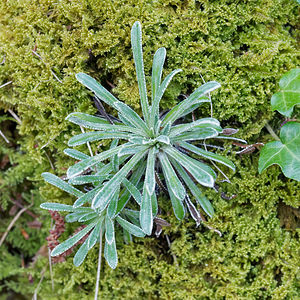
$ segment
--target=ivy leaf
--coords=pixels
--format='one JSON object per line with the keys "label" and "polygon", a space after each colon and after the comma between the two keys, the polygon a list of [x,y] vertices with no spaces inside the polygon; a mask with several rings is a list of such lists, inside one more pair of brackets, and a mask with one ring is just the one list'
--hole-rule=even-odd
{"label": "ivy leaf", "polygon": [[300,181],[300,124],[295,122],[287,122],[282,128],[280,134],[280,141],[271,142],[265,145],[261,151],[259,160],[259,164],[258,169],[260,173],[268,167],[274,164],[278,164],[281,168],[285,176],[295,180]]}
{"label": "ivy leaf", "polygon": [[272,96],[271,101],[272,111],[276,110],[283,115],[287,117],[290,117],[293,111],[293,107],[298,104],[300,104],[300,68],[294,69],[284,74],[279,83],[281,90],[280,92],[276,93]]}

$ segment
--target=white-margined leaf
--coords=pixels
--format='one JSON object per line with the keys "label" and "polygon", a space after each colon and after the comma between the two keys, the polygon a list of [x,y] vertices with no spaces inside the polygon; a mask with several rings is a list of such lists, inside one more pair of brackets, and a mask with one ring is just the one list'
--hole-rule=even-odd
{"label": "white-margined leaf", "polygon": [[229,136],[223,136],[219,135],[213,138],[221,139],[224,139],[231,140],[247,144],[247,141],[246,141],[242,139]]}
{"label": "white-margined leaf", "polygon": [[52,250],[51,255],[52,257],[57,256],[71,248],[73,246],[80,240],[94,227],[96,223],[92,223],[88,225],[79,232],[62,243],[57,246]]}
{"label": "white-margined leaf", "polygon": [[107,243],[107,242],[105,243],[104,252],[104,256],[109,266],[113,269],[115,269],[118,263],[118,258],[117,253],[115,239],[112,244]]}
{"label": "white-margined leaf", "polygon": [[210,138],[214,138],[218,136],[219,134],[218,130],[217,130],[213,128],[205,127],[207,128],[203,128],[196,130],[182,133],[172,138],[172,142],[186,141],[201,140]]}
{"label": "white-margined leaf", "polygon": [[45,181],[51,184],[68,193],[76,196],[79,197],[83,195],[83,192],[75,188],[55,175],[51,173],[45,172],[46,173],[42,173],[42,177],[43,177]]}
{"label": "white-margined leaf", "polygon": [[78,220],[78,222],[85,222],[98,217],[98,215],[94,210],[93,212],[87,213],[83,216],[81,216]]}
{"label": "white-margined leaf", "polygon": [[114,242],[115,238],[114,222],[112,221],[108,215],[106,215],[105,220],[105,238],[107,243],[112,244]]}
{"label": "white-margined leaf", "polygon": [[69,184],[76,185],[81,185],[91,183],[96,183],[104,181],[106,178],[107,180],[107,176],[89,175],[81,175],[83,176],[78,176],[70,179],[68,182]]}
{"label": "white-margined leaf", "polygon": [[156,140],[161,143],[168,145],[170,144],[170,140],[168,136],[164,135],[161,135],[157,137]]}
{"label": "white-margined leaf", "polygon": [[164,62],[165,62],[166,54],[166,50],[163,46],[162,48],[160,48],[156,51],[153,59],[152,70],[152,108],[153,110],[153,106],[154,100],[156,96],[161,83],[162,74]]}
{"label": "white-margined leaf", "polygon": [[[111,197],[115,191],[117,187],[121,184],[123,180],[127,175],[142,158],[145,154],[147,150],[145,150],[135,154],[105,185],[102,189],[98,192],[93,200],[92,206],[95,208],[99,208],[101,212],[106,206],[109,202]],[[118,148],[113,148],[116,149]]]}
{"label": "white-margined leaf", "polygon": [[52,211],[61,211],[72,212],[74,211],[74,207],[70,205],[63,204],[57,203],[53,203],[45,202],[47,203],[42,203],[40,206],[41,208]]}
{"label": "white-margined leaf", "polygon": [[165,179],[174,194],[178,199],[182,200],[185,198],[186,192],[184,187],[179,179],[170,162],[167,156],[164,152],[160,152],[158,155],[161,164]]}
{"label": "white-margined leaf", "polygon": [[152,207],[151,196],[148,192],[146,188],[144,186],[143,192],[142,201],[140,209],[140,223],[141,227],[145,234],[150,235],[151,235],[153,226],[153,220]]}
{"label": "white-margined leaf", "polygon": [[174,213],[177,218],[177,219],[181,220],[184,218],[185,214],[185,209],[182,200],[176,197],[171,188],[168,181],[166,181],[166,183],[168,191],[171,201]]}
{"label": "white-margined leaf", "polygon": [[171,161],[174,166],[186,185],[189,189],[204,211],[211,217],[214,215],[214,210],[210,202],[200,190],[191,178],[187,173],[182,166],[173,159],[171,159]]}
{"label": "white-margined leaf", "polygon": [[145,179],[146,188],[148,191],[148,192],[150,195],[154,193],[156,183],[155,178],[155,162],[156,158],[155,149],[153,146],[149,151],[148,153],[147,160],[147,166],[146,170]]}
{"label": "white-margined leaf", "polygon": [[69,156],[76,159],[81,160],[83,160],[90,157],[90,156],[79,151],[74,149],[68,148],[64,150],[64,153]]}
{"label": "white-margined leaf", "polygon": [[127,133],[113,132],[99,132],[95,131],[97,132],[88,132],[79,134],[74,136],[69,140],[68,145],[73,147],[76,146],[84,144],[88,142],[96,141],[106,139],[127,139],[130,135]]}
{"label": "white-margined leaf", "polygon": [[116,217],[117,222],[121,225],[121,227],[127,231],[131,234],[137,237],[144,237],[145,235],[145,234],[141,228],[127,221],[119,216]]}
{"label": "white-margined leaf", "polygon": [[169,136],[172,137],[177,136],[177,135],[187,131],[191,131],[200,129],[208,127],[211,128],[213,128],[219,131],[220,132],[222,132],[222,128],[220,127],[220,123],[217,119],[211,118],[203,118],[193,122],[185,124],[182,124],[174,126],[171,128]]}
{"label": "white-margined leaf", "polygon": [[118,187],[115,192],[111,199],[111,201],[109,203],[107,210],[107,214],[112,220],[114,217],[116,212],[119,196],[120,188]]}
{"label": "white-margined leaf", "polygon": [[134,60],[136,69],[138,86],[139,88],[140,99],[142,111],[146,122],[147,124],[149,121],[149,105],[147,95],[147,91],[144,70],[143,58],[142,47],[142,37],[141,26],[140,22],[136,21],[132,27],[131,32],[131,40],[133,55]]}
{"label": "white-margined leaf", "polygon": [[88,249],[90,249],[95,245],[97,241],[100,236],[100,233],[102,226],[104,218],[105,217],[101,217],[99,221],[97,223],[95,227],[91,233],[89,234],[88,241]]}
{"label": "white-margined leaf", "polygon": [[73,259],[73,262],[76,267],[80,266],[84,260],[89,250],[88,247],[88,241],[86,240],[81,246],[76,253]]}
{"label": "white-margined leaf", "polygon": [[152,104],[151,113],[151,123],[152,127],[154,125],[155,115],[157,115],[159,112],[159,104],[162,97],[166,89],[174,76],[178,73],[182,71],[181,69],[177,69],[175,70],[174,70],[168,75],[167,76],[159,87],[159,88],[156,93],[154,100]]}
{"label": "white-margined leaf", "polygon": [[79,198],[77,199],[73,205],[74,208],[77,208],[83,205],[88,202],[92,202],[92,200],[95,196],[96,194],[100,189],[100,187],[89,191]]}
{"label": "white-margined leaf", "polygon": [[119,152],[119,150],[123,147],[119,146],[118,147],[102,152],[96,155],[83,160],[70,167],[67,172],[67,176],[69,179],[74,177],[78,175],[86,170],[91,167],[102,161],[111,157]]}
{"label": "white-margined leaf", "polygon": [[228,159],[227,158],[215,153],[203,150],[204,149],[199,148],[194,145],[184,142],[180,142],[179,145],[183,148],[194,153],[203,157],[220,163],[228,167],[234,171],[235,171],[235,165]]}
{"label": "white-margined leaf", "polygon": [[138,189],[137,189],[135,185],[133,185],[130,181],[125,178],[122,183],[127,190],[128,190],[131,195],[140,206],[141,204],[142,198],[141,194]]}
{"label": "white-margined leaf", "polygon": [[164,149],[167,154],[174,159],[184,167],[201,185],[209,187],[213,187],[216,177],[216,175],[212,168],[203,163],[200,162],[180,152],[174,148],[172,147],[165,147]]}
{"label": "white-margined leaf", "polygon": [[76,211],[74,212],[69,214],[65,217],[65,221],[68,223],[70,223],[78,221],[80,217],[81,217],[87,214],[86,212],[82,212]]}
{"label": "white-margined leaf", "polygon": [[168,122],[172,123],[182,115],[188,109],[193,105],[199,102],[196,101],[200,100],[200,102],[210,102],[210,100],[206,98],[201,99],[204,95],[209,93],[218,88],[221,86],[218,82],[212,81],[211,81],[204,84],[195,90],[188,98],[184,100],[173,108],[170,111],[165,117],[163,121],[162,126],[166,125]]}
{"label": "white-margined leaf", "polygon": [[[136,166],[136,167],[133,171],[129,181],[134,185],[137,186],[145,172],[146,166],[146,160],[141,160]],[[118,203],[116,214],[116,215],[121,211],[122,211],[131,196],[130,192],[127,189],[123,191],[123,192],[120,196]]]}

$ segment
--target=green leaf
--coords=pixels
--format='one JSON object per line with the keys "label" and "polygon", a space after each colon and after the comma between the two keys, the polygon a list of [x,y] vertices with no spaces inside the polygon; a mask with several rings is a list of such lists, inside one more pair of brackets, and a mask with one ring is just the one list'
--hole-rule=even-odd
{"label": "green leaf", "polygon": [[107,243],[111,244],[113,243],[115,239],[115,235],[114,224],[113,222],[108,215],[106,215],[105,220],[105,238]]}
{"label": "green leaf", "polygon": [[98,215],[94,210],[93,212],[87,213],[79,218],[78,221],[79,222],[85,222],[98,217]]}
{"label": "green leaf", "polygon": [[158,206],[156,194],[154,191],[151,195],[152,212],[152,213],[155,218],[158,213]]}
{"label": "green leaf", "polygon": [[205,197],[197,186],[194,182],[186,172],[182,166],[173,159],[171,159],[171,161],[174,166],[181,177],[184,181],[186,185],[189,189],[204,211],[211,217],[214,215],[214,210],[209,200]]}
{"label": "green leaf", "polygon": [[57,256],[66,251],[76,244],[82,238],[94,227],[96,223],[92,223],[88,225],[83,229],[79,232],[62,243],[55,247],[51,253],[51,255],[52,257]]}
{"label": "green leaf", "polygon": [[173,193],[178,199],[182,200],[186,197],[186,193],[185,189],[174,170],[167,156],[164,152],[161,152],[157,154],[160,161],[164,175],[165,179]]}
{"label": "green leaf", "polygon": [[163,68],[164,63],[166,56],[166,50],[163,46],[163,48],[159,48],[156,52],[153,59],[152,70],[152,110],[153,108],[153,103],[156,96],[159,88],[160,86]]}
{"label": "green leaf", "polygon": [[107,210],[107,214],[112,220],[114,217],[116,212],[117,206],[118,201],[119,197],[120,188],[117,188],[115,192],[111,199],[111,201],[109,203]]}
{"label": "green leaf", "polygon": [[155,148],[153,147],[149,149],[147,160],[147,164],[145,178],[146,190],[147,188],[148,192],[150,195],[154,193],[156,183],[155,178],[155,159],[156,161]]}
{"label": "green leaf", "polygon": [[88,142],[96,141],[106,139],[128,139],[129,135],[128,133],[108,132],[85,132],[87,133],[82,133],[74,136],[69,140],[68,145],[73,147],[76,146],[84,144]]}
{"label": "green leaf", "polygon": [[131,132],[137,134],[143,134],[143,131],[131,126],[125,126],[120,123],[111,124],[105,119],[103,119],[98,117],[83,113],[77,112],[73,113],[71,113],[66,119],[75,124],[82,126],[86,128],[98,130],[108,131],[115,132],[113,131],[126,132]]}
{"label": "green leaf", "polygon": [[288,72],[284,74],[280,80],[279,84],[281,91],[276,93],[272,96],[271,101],[272,111],[276,110],[283,115],[287,117],[290,117],[293,111],[294,106],[300,104],[300,68],[296,69],[293,69]]}
{"label": "green leaf", "polygon": [[116,154],[121,150],[122,146],[118,146],[118,147],[102,152],[96,155],[83,160],[70,167],[67,172],[67,176],[69,179],[75,177],[89,168],[102,161],[106,159],[111,157]]}
{"label": "green leaf", "polygon": [[89,183],[101,182],[107,178],[107,176],[89,175],[83,175],[81,176],[75,177],[69,180],[68,183],[74,185],[81,185]]}
{"label": "green leaf", "polygon": [[[139,183],[141,179],[144,174],[146,167],[146,161],[144,160],[145,161],[141,161],[137,164],[135,169],[134,169],[130,178],[130,182],[135,186]],[[123,209],[130,198],[131,196],[130,192],[126,190],[120,197],[118,203],[116,214],[123,210]]]}
{"label": "green leaf", "polygon": [[117,253],[115,239],[112,244],[107,243],[107,242],[105,243],[104,252],[104,256],[109,266],[113,269],[115,269],[118,263],[118,258]]}
{"label": "green leaf", "polygon": [[300,181],[300,124],[295,122],[288,122],[281,128],[280,137],[280,141],[276,141],[268,143],[261,149],[258,168],[260,174],[264,170],[270,166],[274,164],[278,164],[281,168],[285,176],[295,180]]}
{"label": "green leaf", "polygon": [[204,139],[213,138],[217,137],[219,133],[216,129],[207,127],[206,128],[202,128],[194,131],[186,132],[180,134],[172,138],[172,142],[183,141],[187,141],[200,140]]}
{"label": "green leaf", "polygon": [[179,145],[185,149],[190,151],[196,154],[206,158],[220,163],[228,167],[234,171],[235,171],[235,165],[228,159],[218,154],[203,150],[191,144],[184,142],[180,142]]}
{"label": "green leaf", "polygon": [[171,128],[169,136],[172,137],[177,136],[177,135],[187,131],[192,131],[205,128],[211,128],[215,129],[219,132],[222,132],[222,128],[220,127],[220,123],[217,119],[211,118],[203,118],[199,120],[197,120],[195,121],[190,123],[178,125]]}
{"label": "green leaf", "polygon": [[210,100],[206,98],[201,99],[204,95],[209,93],[218,88],[221,86],[218,82],[212,81],[211,81],[204,84],[198,88],[186,99],[174,107],[165,117],[163,121],[162,126],[164,126],[168,123],[172,123],[177,119],[188,109],[193,105],[197,103],[206,102],[210,102]]}
{"label": "green leaf", "polygon": [[90,249],[95,245],[97,241],[100,236],[100,233],[102,225],[104,218],[105,217],[101,217],[97,224],[93,230],[89,235],[88,239],[87,240],[88,245],[88,249]]}
{"label": "green leaf", "polygon": [[136,69],[138,85],[139,89],[141,104],[142,111],[146,122],[147,124],[149,121],[149,105],[147,95],[147,91],[145,78],[143,61],[142,44],[142,37],[141,26],[140,22],[136,21],[132,27],[131,32],[131,41],[134,60]]}
{"label": "green leaf", "polygon": [[153,222],[152,205],[151,196],[148,192],[144,185],[142,200],[141,206],[140,209],[140,223],[141,227],[145,234],[150,235],[151,235],[153,226]]}
{"label": "green leaf", "polygon": [[[139,128],[146,128],[144,121],[137,115],[138,114],[125,104],[116,98],[99,83],[94,79],[88,75],[83,73],[77,73],[76,76],[77,80],[95,93],[97,97],[120,112],[125,117],[130,121],[129,124],[135,124],[133,125]],[[130,118],[133,117],[133,119]],[[139,120],[138,122],[136,121]]]}
{"label": "green leaf", "polygon": [[69,214],[65,217],[65,221],[68,223],[70,223],[78,221],[78,219],[82,216],[86,215],[86,212],[82,212],[76,211],[74,212]]}
{"label": "green leaf", "polygon": [[43,203],[39,206],[43,209],[49,210],[52,211],[61,211],[72,212],[74,211],[74,207],[70,205],[56,203],[52,203],[46,202],[47,203]]}
{"label": "green leaf", "polygon": [[76,159],[81,160],[85,159],[90,157],[90,156],[79,151],[74,149],[73,149],[68,148],[64,150],[64,153],[69,156]]}
{"label": "green leaf", "polygon": [[169,155],[184,167],[201,185],[209,187],[213,187],[216,177],[216,175],[212,168],[211,168],[205,164],[198,161],[180,152],[174,148],[172,147],[165,147],[164,149],[167,154]]}
{"label": "green leaf", "polygon": [[162,97],[166,89],[174,76],[178,73],[182,71],[181,69],[177,69],[173,71],[165,78],[165,79],[159,87],[159,88],[156,93],[154,100],[152,104],[151,111],[151,125],[154,126],[155,116],[159,114],[159,104]]}
{"label": "green leaf", "polygon": [[141,194],[138,189],[137,189],[135,185],[133,185],[130,181],[125,178],[122,183],[124,186],[130,193],[138,204],[141,205],[142,198]]}
{"label": "green leaf", "polygon": [[84,194],[79,190],[77,189],[72,186],[55,175],[51,173],[45,172],[46,173],[42,173],[42,176],[46,182],[47,182],[70,194],[74,195],[78,197],[82,196]]}
{"label": "green leaf", "polygon": [[166,181],[166,183],[168,191],[171,201],[174,213],[177,219],[181,220],[184,218],[185,214],[185,209],[182,200],[181,200],[178,198],[176,196],[173,192],[170,186],[168,181]]}
{"label": "green leaf", "polygon": [[94,198],[96,194],[100,189],[100,187],[89,191],[90,192],[85,193],[84,195],[77,199],[73,205],[74,208],[77,208],[83,205],[88,202],[91,202],[93,198]]}
{"label": "green leaf", "polygon": [[131,234],[137,237],[144,237],[145,235],[145,234],[141,228],[127,221],[119,216],[117,216],[116,219],[120,226]]}
{"label": "green leaf", "polygon": [[94,199],[93,198],[92,206],[97,209],[98,207],[101,212],[106,206],[109,202],[111,197],[115,191],[117,187],[119,187],[122,182],[127,175],[142,158],[145,154],[147,150],[145,150],[136,154],[113,176],[96,195]]}
{"label": "green leaf", "polygon": [[86,240],[81,246],[78,250],[73,259],[73,262],[76,267],[80,266],[84,260],[89,250],[88,247],[88,240]]}

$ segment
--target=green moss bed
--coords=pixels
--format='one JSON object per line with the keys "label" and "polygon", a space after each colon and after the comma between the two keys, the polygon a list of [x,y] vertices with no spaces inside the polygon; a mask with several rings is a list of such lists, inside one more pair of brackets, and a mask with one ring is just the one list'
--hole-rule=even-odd
{"label": "green moss bed", "polygon": [[[94,114],[96,110],[91,95],[75,78],[76,73],[85,72],[97,79],[123,101],[140,111],[135,70],[130,44],[130,28],[137,19],[142,23],[145,72],[150,75],[153,54],[160,46],[168,49],[164,75],[177,68],[183,69],[170,86],[161,104],[163,109],[170,108],[201,84],[205,81],[216,80],[223,86],[213,94],[214,117],[218,118],[223,126],[240,129],[237,136],[247,140],[249,144],[272,140],[264,125],[268,122],[276,131],[283,121],[280,115],[270,111],[270,97],[277,91],[280,77],[299,63],[299,7],[296,1],[288,0],[243,1],[207,0],[118,0],[114,1],[98,0],[7,0],[0,3],[0,85],[12,81],[0,89],[0,127],[10,143],[0,137],[0,237],[21,208],[15,205],[32,206],[19,217],[0,248],[0,299],[31,299],[40,282],[37,299],[93,299],[96,276],[98,247],[90,251],[85,262],[78,269],[72,265],[72,253],[65,262],[53,265],[53,291],[47,257],[46,238],[52,223],[49,213],[38,207],[45,200],[70,204],[74,200],[65,193],[45,183],[39,175],[47,170],[61,176],[74,161],[63,154],[69,138],[81,130],[64,119],[70,112],[78,111]],[[111,270],[106,263],[103,264],[100,287],[102,299],[299,299],[300,291],[299,257],[300,183],[284,177],[278,166],[272,166],[260,175],[257,170],[259,154],[257,150],[249,155],[235,155],[239,148],[226,142],[226,154],[237,165],[237,172],[228,174],[232,183],[220,183],[219,193],[206,188],[205,193],[217,211],[213,219],[208,219],[208,224],[222,232],[222,236],[202,225],[197,228],[190,217],[179,223],[174,216],[166,196],[160,195],[162,216],[173,225],[165,229],[159,239],[152,236],[124,245],[121,235],[117,236],[119,264],[116,270]],[[209,106],[197,111],[199,117],[209,116]],[[66,238],[77,226],[70,224],[61,239]],[[228,196],[237,195],[228,200],[221,198],[221,191]],[[8,111],[14,112],[20,117],[20,124]],[[78,150],[87,151],[84,146]]]}

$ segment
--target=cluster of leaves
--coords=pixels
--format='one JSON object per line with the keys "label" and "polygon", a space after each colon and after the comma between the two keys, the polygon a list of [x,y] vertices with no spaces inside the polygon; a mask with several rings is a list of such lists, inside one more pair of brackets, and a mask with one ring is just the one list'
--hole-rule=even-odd
{"label": "cluster of leaves", "polygon": [[[288,120],[287,123],[281,127],[280,134],[280,140],[267,143],[263,148],[260,155],[259,164],[259,172],[261,172],[273,164],[278,164],[286,177],[300,181],[300,125],[297,120],[293,121]],[[279,84],[281,91],[274,94],[271,99],[271,104],[272,110],[276,110],[281,114],[288,118],[291,117],[294,107],[295,106],[300,104],[300,69],[293,69],[282,76]]]}
{"label": "cluster of leaves", "polygon": [[[143,62],[141,26],[139,22],[135,22],[131,31],[132,50],[136,69],[143,119],[137,113],[124,103],[120,101],[94,79],[83,73],[76,74],[76,79],[93,92],[97,98],[118,111],[118,118],[114,118],[104,113],[100,117],[77,112],[70,114],[66,119],[85,128],[96,130],[76,135],[69,140],[69,146],[73,147],[95,141],[113,139],[109,149],[98,154],[89,156],[71,148],[65,149],[65,153],[79,161],[67,170],[67,182],[50,173],[43,173],[44,180],[77,197],[73,206],[55,203],[42,203],[41,208],[56,211],[64,211],[70,213],[65,217],[66,222],[80,222],[86,225],[84,229],[59,245],[50,254],[56,256],[71,248],[85,235],[90,234],[74,256],[74,265],[79,266],[89,251],[105,232],[105,242],[104,255],[110,267],[115,268],[118,264],[115,237],[116,222],[123,228],[125,240],[131,240],[131,235],[142,237],[152,234],[153,222],[158,213],[156,186],[157,181],[166,185],[175,215],[180,221],[185,217],[186,207],[197,222],[202,218],[189,196],[187,188],[206,213],[211,217],[214,212],[212,205],[203,195],[197,184],[207,187],[214,187],[217,176],[215,172],[209,165],[191,156],[190,154],[199,156],[203,159],[223,164],[230,169],[235,170],[234,164],[226,158],[218,154],[207,151],[204,140],[213,138],[225,139],[232,138],[222,134],[223,130],[218,120],[211,117],[185,122],[184,117],[192,112],[204,103],[210,103],[210,92],[220,87],[219,83],[212,81],[206,83],[198,88],[188,97],[165,114],[159,114],[160,100],[174,75],[182,70],[173,70],[162,82],[162,72],[166,54],[165,48],[158,49],[154,56],[152,70],[152,100],[149,106]],[[125,208],[131,197],[135,200],[138,210]],[[200,148],[192,143],[200,140],[204,141],[204,148]],[[84,192],[76,187],[78,185],[88,185],[88,191]]]}

